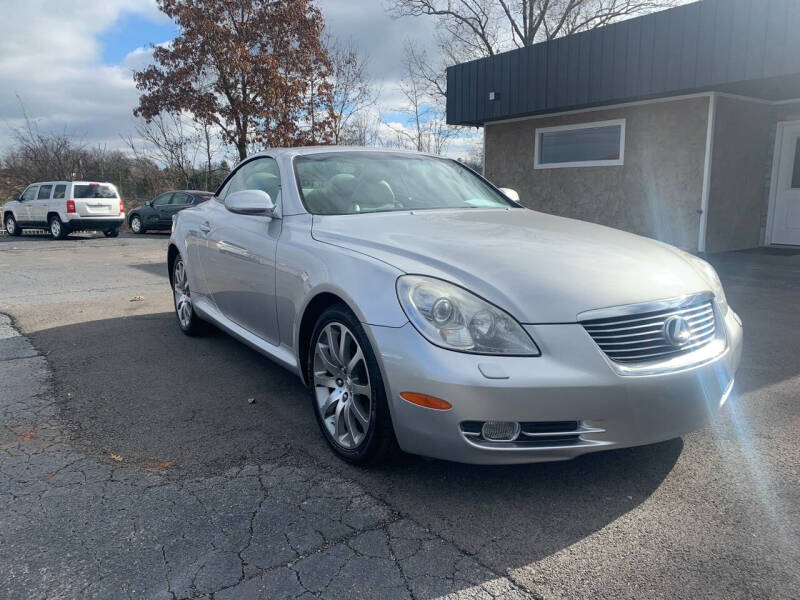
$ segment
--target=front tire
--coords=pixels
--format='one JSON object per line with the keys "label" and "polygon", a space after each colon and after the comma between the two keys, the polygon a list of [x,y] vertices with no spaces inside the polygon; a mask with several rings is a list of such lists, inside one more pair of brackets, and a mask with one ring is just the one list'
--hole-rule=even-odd
{"label": "front tire", "polygon": [[13,215],[9,213],[5,219],[5,228],[7,233],[12,236],[17,236],[21,235],[22,231],[18,225]]}
{"label": "front tire", "polygon": [[310,383],[312,406],[322,433],[332,450],[345,461],[356,464],[374,464],[382,461],[395,451],[397,446],[382,377],[373,351],[362,326],[349,309],[343,305],[334,305],[323,312],[314,329],[307,359],[307,379]]}
{"label": "front tire", "polygon": [[206,328],[206,323],[197,316],[194,310],[185,265],[181,256],[177,256],[172,268],[172,281],[173,295],[175,311],[179,326],[182,332],[189,336],[196,336],[205,332]]}
{"label": "front tire", "polygon": [[68,234],[68,230],[61,220],[56,214],[49,219],[49,227],[50,233],[52,238],[56,240],[62,240],[66,238]]}
{"label": "front tire", "polygon": [[145,234],[146,230],[143,223],[141,219],[138,215],[133,215],[130,220],[130,227],[133,233],[138,234]]}

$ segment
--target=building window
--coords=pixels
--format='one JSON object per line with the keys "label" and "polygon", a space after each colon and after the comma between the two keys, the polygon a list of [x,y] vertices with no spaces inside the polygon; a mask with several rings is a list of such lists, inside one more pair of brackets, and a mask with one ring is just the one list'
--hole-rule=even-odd
{"label": "building window", "polygon": [[539,169],[572,167],[611,166],[624,165],[625,119],[543,128],[537,128],[535,132],[535,157],[534,168]]}

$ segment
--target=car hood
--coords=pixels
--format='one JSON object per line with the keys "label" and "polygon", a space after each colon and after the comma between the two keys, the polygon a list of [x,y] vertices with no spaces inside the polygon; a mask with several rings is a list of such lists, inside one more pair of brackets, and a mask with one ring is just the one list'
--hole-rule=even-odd
{"label": "car hood", "polygon": [[709,284],[675,249],[663,243],[595,224],[545,214],[525,209],[470,209],[466,210],[436,210],[331,216],[314,215],[312,234],[315,239],[363,253],[392,265],[405,272],[437,277],[460,285],[506,310],[523,323],[575,322],[579,313],[588,310],[674,297],[711,289]]}

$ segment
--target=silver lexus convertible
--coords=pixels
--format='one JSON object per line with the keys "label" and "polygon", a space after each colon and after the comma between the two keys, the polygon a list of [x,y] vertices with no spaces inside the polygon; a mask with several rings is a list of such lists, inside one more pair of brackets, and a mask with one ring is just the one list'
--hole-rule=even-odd
{"label": "silver lexus convertible", "polygon": [[307,148],[266,151],[240,163],[210,201],[176,214],[168,252],[168,266],[179,327],[190,336],[212,323],[299,375],[310,389],[311,402],[323,435],[337,455],[351,462],[374,462],[396,448],[421,455],[471,463],[511,463],[569,459],[588,452],[652,443],[681,436],[704,425],[727,400],[741,355],[742,324],[727,302],[717,274],[707,262],[666,244],[590,223],[547,215],[521,207],[513,190],[497,188],[458,162],[422,154],[349,148]]}

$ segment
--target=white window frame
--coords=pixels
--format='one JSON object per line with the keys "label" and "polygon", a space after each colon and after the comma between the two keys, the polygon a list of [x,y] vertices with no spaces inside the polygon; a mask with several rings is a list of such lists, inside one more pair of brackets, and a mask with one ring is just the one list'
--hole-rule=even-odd
{"label": "white window frame", "polygon": [[[624,160],[626,129],[626,119],[620,119],[571,124],[559,126],[536,128],[534,134],[535,134],[534,145],[534,169],[574,168],[581,167],[624,166]],[[605,127],[608,126],[620,126],[620,140],[619,159],[603,160],[577,161],[554,163],[541,163],[540,160],[541,133],[564,131],[571,131],[590,128]]]}

